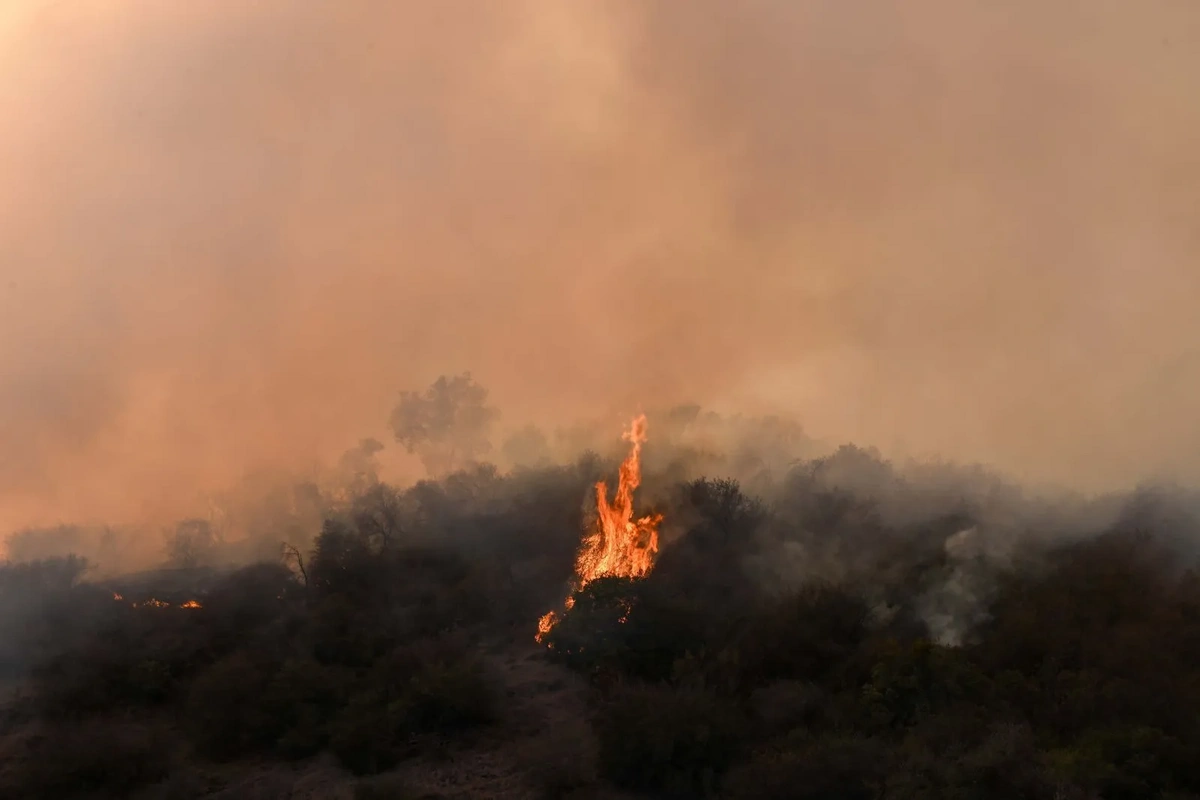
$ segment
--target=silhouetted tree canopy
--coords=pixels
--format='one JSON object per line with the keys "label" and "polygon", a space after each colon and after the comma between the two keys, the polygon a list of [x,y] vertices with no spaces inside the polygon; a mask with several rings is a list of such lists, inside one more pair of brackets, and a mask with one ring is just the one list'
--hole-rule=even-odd
{"label": "silhouetted tree canopy", "polygon": [[217,534],[210,521],[201,519],[189,519],[181,521],[168,535],[166,547],[168,560],[172,565],[184,568],[191,568],[210,563],[219,543]]}
{"label": "silhouetted tree canopy", "polygon": [[399,402],[392,412],[390,424],[396,440],[410,452],[418,455],[431,475],[441,477],[491,451],[490,432],[499,412],[487,405],[488,391],[474,381],[468,373],[450,377],[441,376],[423,393],[403,391]]}

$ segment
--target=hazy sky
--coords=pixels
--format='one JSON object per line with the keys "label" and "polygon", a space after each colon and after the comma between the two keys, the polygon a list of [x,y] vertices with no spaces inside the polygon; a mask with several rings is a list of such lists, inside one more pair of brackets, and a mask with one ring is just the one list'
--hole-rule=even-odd
{"label": "hazy sky", "polygon": [[1200,478],[1200,5],[1195,0],[571,1],[4,0],[0,25],[0,525],[166,513],[251,466],[302,464],[383,432],[396,392],[469,368],[489,388],[508,421],[548,423],[688,399],[722,408],[793,413],[815,434],[907,452],[990,462],[1030,477],[1094,486],[1159,474]]}

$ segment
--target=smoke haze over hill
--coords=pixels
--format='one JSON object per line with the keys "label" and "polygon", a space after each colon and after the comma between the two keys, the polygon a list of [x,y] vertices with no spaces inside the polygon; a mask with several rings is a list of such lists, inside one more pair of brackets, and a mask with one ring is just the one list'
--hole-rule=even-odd
{"label": "smoke haze over hill", "polygon": [[[441,372],[471,369],[510,424],[554,425],[679,402],[796,417],[814,437],[878,445],[886,452],[988,462],[1022,477],[1096,489],[1161,475],[1192,481],[1200,474],[1200,427],[1193,400],[1200,385],[1200,246],[1193,213],[1200,204],[1200,9],[1194,2],[871,2],[290,3],[46,2],[15,0],[0,16],[0,527],[182,516],[197,497],[260,467],[303,470],[382,430],[399,390],[424,386]],[[396,476],[418,467],[390,447],[382,456]]]}

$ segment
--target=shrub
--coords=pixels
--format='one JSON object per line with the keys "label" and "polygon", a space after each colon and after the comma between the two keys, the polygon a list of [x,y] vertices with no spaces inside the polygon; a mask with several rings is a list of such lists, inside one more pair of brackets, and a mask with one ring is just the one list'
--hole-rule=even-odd
{"label": "shrub", "polygon": [[162,779],[169,770],[168,738],[154,728],[132,722],[115,720],[93,720],[85,722],[60,724],[34,732],[24,738],[22,752],[7,754],[9,765],[0,775],[0,793],[7,797],[73,797],[85,791],[105,793],[110,796],[122,796],[139,787]]}
{"label": "shrub", "polygon": [[275,751],[285,758],[305,758],[318,752],[327,745],[329,724],[339,711],[353,677],[341,670],[323,666],[310,659],[294,658],[284,663],[267,685],[263,702],[265,712],[280,733],[275,745]]}
{"label": "shrub", "polygon": [[801,726],[811,727],[822,720],[828,713],[830,702],[829,693],[819,685],[797,681],[781,681],[759,688],[750,694],[749,703],[753,712],[756,732],[768,738],[782,736]]}
{"label": "shrub", "polygon": [[596,757],[594,735],[585,719],[567,718],[523,744],[520,753],[520,762],[546,797],[563,797],[574,791],[593,784],[596,779]]}
{"label": "shrub", "polygon": [[966,753],[953,764],[954,777],[961,794],[985,800],[1005,800],[1014,797],[1051,799],[1054,795],[1053,787],[1039,764],[1033,733],[1027,726],[1012,724],[993,724],[987,734],[978,745]]}
{"label": "shrub", "polygon": [[239,645],[243,643],[245,635],[278,618],[300,589],[291,571],[284,564],[263,563],[247,566],[230,574],[216,584],[205,599],[203,617],[211,628],[214,638],[220,638],[223,645]]}
{"label": "shrub", "polygon": [[366,669],[377,659],[391,650],[399,639],[390,626],[391,621],[382,610],[358,607],[344,596],[319,597],[309,612],[307,622],[312,651],[315,658],[323,664]]}
{"label": "shrub", "polygon": [[867,607],[859,598],[835,587],[817,584],[808,586],[795,593],[774,602],[754,617],[738,641],[743,683],[748,687],[762,686],[776,680],[802,680],[838,683],[843,676],[836,673],[847,665],[866,633]]}
{"label": "shrub", "polygon": [[14,563],[0,561],[0,677],[23,675],[28,668],[78,644],[90,625],[103,618],[104,606],[86,603],[98,593],[92,588],[78,583],[88,568],[87,561],[74,555],[29,562]]}
{"label": "shrub", "polygon": [[490,722],[495,719],[495,699],[492,688],[479,661],[467,657],[454,660],[436,660],[422,663],[410,679],[406,694],[400,702],[406,726],[410,731],[449,733]]}
{"label": "shrub", "polygon": [[405,752],[405,740],[400,734],[401,726],[400,721],[392,710],[379,704],[378,698],[370,694],[361,694],[354,697],[338,715],[330,727],[329,748],[338,758],[344,767],[357,775],[373,774],[393,768],[401,759]]}
{"label": "shrub", "polygon": [[405,780],[395,775],[382,775],[366,779],[359,780],[354,787],[353,800],[417,800],[421,795],[409,788]]}
{"label": "shrub", "polygon": [[925,640],[919,640],[907,646],[893,644],[874,665],[869,682],[862,688],[862,701],[875,723],[885,726],[903,727],[912,724],[925,717],[963,704],[983,710],[991,700],[992,687],[990,681],[968,660],[962,651],[937,645]]}
{"label": "shrub", "polygon": [[330,747],[348,769],[358,774],[369,774],[389,769],[418,744],[421,736],[432,734],[450,734],[490,722],[495,718],[496,699],[492,684],[478,659],[452,639],[425,640],[397,649],[376,663],[364,679],[356,683],[354,695],[333,722],[330,733]]}
{"label": "shrub", "polygon": [[829,737],[788,742],[785,748],[764,753],[731,772],[726,782],[726,796],[732,800],[866,800],[879,796],[879,788],[886,774],[886,750],[880,743],[864,739],[840,737]]}
{"label": "shrub", "polygon": [[40,710],[50,717],[70,717],[159,704],[172,700],[182,679],[205,663],[199,654],[206,649],[207,636],[192,612],[169,608],[131,609],[104,597],[92,601],[106,604],[112,616],[88,631],[72,649],[49,658],[34,670],[34,686]]}
{"label": "shrub", "polygon": [[455,638],[443,637],[422,640],[398,648],[375,664],[362,689],[389,707],[404,733],[447,733],[492,721],[495,715],[495,697],[492,685],[478,657]]}
{"label": "shrub", "polygon": [[272,747],[287,721],[273,716],[266,700],[268,688],[276,668],[273,663],[244,652],[238,652],[220,660],[195,679],[186,703],[188,731],[194,743],[201,752],[213,758],[226,759],[266,750]]}
{"label": "shrub", "polygon": [[637,589],[633,580],[625,578],[602,578],[592,582],[574,595],[574,604],[547,636],[546,643],[553,654],[571,668],[587,674],[621,670],[630,659],[630,645],[628,641],[628,629],[623,624],[638,600]]}
{"label": "shrub", "polygon": [[599,764],[602,774],[616,785],[633,789],[654,790],[678,796],[691,796],[713,790],[720,776],[738,756],[743,732],[742,719],[737,709],[715,694],[702,688],[654,686],[619,687],[606,699],[596,721],[599,744]]}

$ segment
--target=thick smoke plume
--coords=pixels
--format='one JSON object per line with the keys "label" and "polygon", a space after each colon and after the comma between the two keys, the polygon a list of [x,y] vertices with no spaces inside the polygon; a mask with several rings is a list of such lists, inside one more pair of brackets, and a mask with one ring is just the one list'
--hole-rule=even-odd
{"label": "thick smoke plume", "polygon": [[[583,418],[623,419],[643,403],[699,402],[706,407],[789,414],[816,437],[876,444],[886,453],[988,462],[1026,478],[1095,489],[1149,476],[1197,477],[1200,429],[1192,400],[1200,386],[1196,142],[1200,132],[1200,9],[1193,3],[904,2],[592,2],[188,3],[13,0],[0,13],[0,421],[0,529],[73,522],[156,523],[202,513],[200,498],[258,470],[310,471],[381,428],[400,391],[426,385],[445,370],[472,370],[513,428],[530,421],[549,429]],[[420,467],[394,446],[380,455],[391,478],[412,477]]]}

